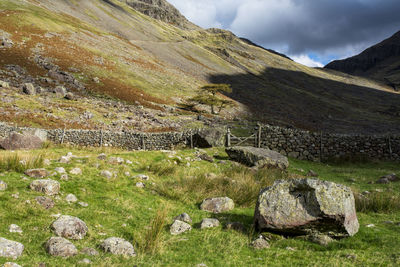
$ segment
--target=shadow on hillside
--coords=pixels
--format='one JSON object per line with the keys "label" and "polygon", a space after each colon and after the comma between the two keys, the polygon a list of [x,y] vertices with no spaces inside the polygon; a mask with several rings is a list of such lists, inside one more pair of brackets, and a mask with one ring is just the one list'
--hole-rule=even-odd
{"label": "shadow on hillside", "polygon": [[247,106],[254,116],[254,119],[267,123],[300,128],[315,131],[327,131],[339,133],[358,133],[373,134],[396,133],[400,132],[400,95],[374,89],[312,76],[302,72],[285,70],[273,68],[268,68],[260,75],[249,74],[233,75],[209,75],[209,81],[213,83],[226,83],[232,85],[233,91],[229,96]]}

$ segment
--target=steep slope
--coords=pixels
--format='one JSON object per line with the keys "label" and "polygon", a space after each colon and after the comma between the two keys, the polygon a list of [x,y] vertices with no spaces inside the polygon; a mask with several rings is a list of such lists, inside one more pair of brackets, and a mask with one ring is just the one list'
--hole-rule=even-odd
{"label": "steep slope", "polygon": [[[138,130],[146,128],[145,118],[149,117],[150,124],[159,121],[154,127],[168,128],[170,121],[179,122],[173,128],[189,125],[186,120],[193,119],[193,115],[183,116],[176,108],[196,93],[199,86],[211,82],[224,82],[232,84],[233,93],[227,96],[236,101],[237,106],[221,115],[233,118],[240,116],[276,124],[289,125],[314,130],[326,130],[340,132],[369,132],[380,133],[400,130],[399,96],[389,87],[378,82],[326,70],[309,68],[273,52],[256,46],[252,43],[237,37],[229,31],[214,29],[205,30],[191,24],[175,9],[165,1],[69,0],[37,0],[33,1],[5,0],[0,2],[0,35],[14,44],[0,48],[0,79],[10,82],[13,87],[21,88],[24,82],[32,82],[44,92],[51,92],[58,85],[63,85],[87,103],[96,103],[89,97],[101,95],[124,101],[128,106],[125,110],[136,110],[147,106],[146,114],[136,118],[145,125],[131,127]],[[47,94],[30,98],[38,102],[34,110],[46,118],[50,112],[61,120],[71,110],[70,102],[51,97]],[[8,103],[0,103],[4,115],[1,120],[18,119],[25,124],[30,123],[32,106],[14,99],[18,96],[13,94]],[[93,106],[94,119],[98,119],[94,127],[112,126],[116,121],[97,109],[98,104]],[[65,125],[91,125],[77,115],[76,119]],[[126,113],[123,117],[118,117],[119,127],[127,127],[124,121],[133,117]],[[57,109],[48,111],[45,107],[55,102]],[[49,125],[37,119],[36,125]],[[112,114],[118,113],[117,106]],[[152,110],[160,110],[151,115]]]}
{"label": "steep slope", "polygon": [[391,37],[374,46],[367,49],[360,54],[347,59],[334,61],[328,64],[326,68],[344,72],[350,74],[373,78],[382,81],[391,86],[396,90],[400,90],[400,31]]}

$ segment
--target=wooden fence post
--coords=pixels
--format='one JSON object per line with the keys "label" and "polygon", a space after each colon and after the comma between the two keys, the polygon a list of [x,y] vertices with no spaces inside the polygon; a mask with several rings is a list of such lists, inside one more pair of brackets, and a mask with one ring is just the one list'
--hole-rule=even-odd
{"label": "wooden fence post", "polygon": [[392,159],[392,152],[391,139],[390,134],[388,138],[388,143],[389,149],[390,159]]}
{"label": "wooden fence post", "polygon": [[104,131],[100,130],[100,147],[104,146],[103,145],[103,132]]}
{"label": "wooden fence post", "polygon": [[61,140],[61,144],[65,143],[64,142],[65,134],[65,127],[64,127]]}
{"label": "wooden fence post", "polygon": [[226,146],[229,147],[231,146],[231,132],[229,127],[227,128],[226,141]]}
{"label": "wooden fence post", "polygon": [[322,162],[323,154],[323,142],[322,137],[323,139],[323,134],[321,130],[320,135],[320,154],[319,152],[320,156],[319,154],[320,160],[320,162]]}
{"label": "wooden fence post", "polygon": [[190,133],[190,144],[192,150],[194,148],[193,137],[193,130],[191,130]]}
{"label": "wooden fence post", "polygon": [[259,122],[258,124],[258,128],[257,143],[258,141],[257,146],[259,148],[261,148],[261,140],[262,130],[262,126]]}
{"label": "wooden fence post", "polygon": [[146,150],[145,140],[144,135],[141,136],[142,150]]}

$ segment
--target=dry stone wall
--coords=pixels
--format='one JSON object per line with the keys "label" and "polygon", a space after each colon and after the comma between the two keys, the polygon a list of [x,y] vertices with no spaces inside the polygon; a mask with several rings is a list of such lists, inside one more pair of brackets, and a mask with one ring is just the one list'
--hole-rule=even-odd
{"label": "dry stone wall", "polygon": [[322,133],[309,132],[296,129],[285,128],[267,125],[262,127],[261,136],[261,147],[272,149],[290,157],[309,160],[323,160],[335,158],[359,156],[369,158],[383,160],[400,160],[400,135],[375,136],[353,135],[345,135]]}
{"label": "dry stone wall", "polygon": [[[47,140],[57,143],[65,143],[75,145],[93,147],[105,146],[120,147],[131,150],[139,150],[143,149],[148,150],[165,150],[172,149],[183,146],[190,146],[190,139],[193,133],[189,132],[148,133],[128,132],[115,132],[95,130],[65,130],[61,129],[47,130],[40,129],[41,135],[47,135]],[[5,124],[0,124],[0,137],[3,138],[7,136],[14,131],[20,132],[36,130],[31,128],[9,126]]]}

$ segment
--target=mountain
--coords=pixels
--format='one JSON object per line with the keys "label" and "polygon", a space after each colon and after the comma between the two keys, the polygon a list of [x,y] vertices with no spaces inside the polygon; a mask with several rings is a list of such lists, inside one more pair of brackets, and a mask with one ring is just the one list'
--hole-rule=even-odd
{"label": "mountain", "polygon": [[[13,0],[1,0],[0,5],[0,51],[0,80],[11,83],[11,90],[1,89],[0,120],[17,124],[45,127],[90,128],[109,128],[154,131],[200,127],[204,124],[213,125],[227,119],[248,120],[295,127],[316,131],[331,131],[343,133],[380,133],[400,131],[400,118],[399,95],[384,83],[325,69],[310,68],[295,62],[285,56],[259,46],[248,40],[239,38],[229,31],[218,29],[203,29],[190,22],[165,0],[37,0],[33,1]],[[197,114],[185,109],[186,101],[198,93],[198,88],[207,83],[229,83],[234,92],[221,97],[232,99],[237,104],[217,116],[206,115],[202,120],[196,120]],[[63,86],[77,97],[76,101],[61,100],[53,92],[57,86]],[[42,92],[34,97],[22,94],[22,88],[26,82],[32,83]]]}
{"label": "mountain", "polygon": [[328,64],[325,68],[331,69],[347,73],[349,74],[367,77],[382,81],[394,89],[398,91],[400,90],[400,31],[389,38],[374,46],[367,49],[358,55],[342,60],[334,61]]}

